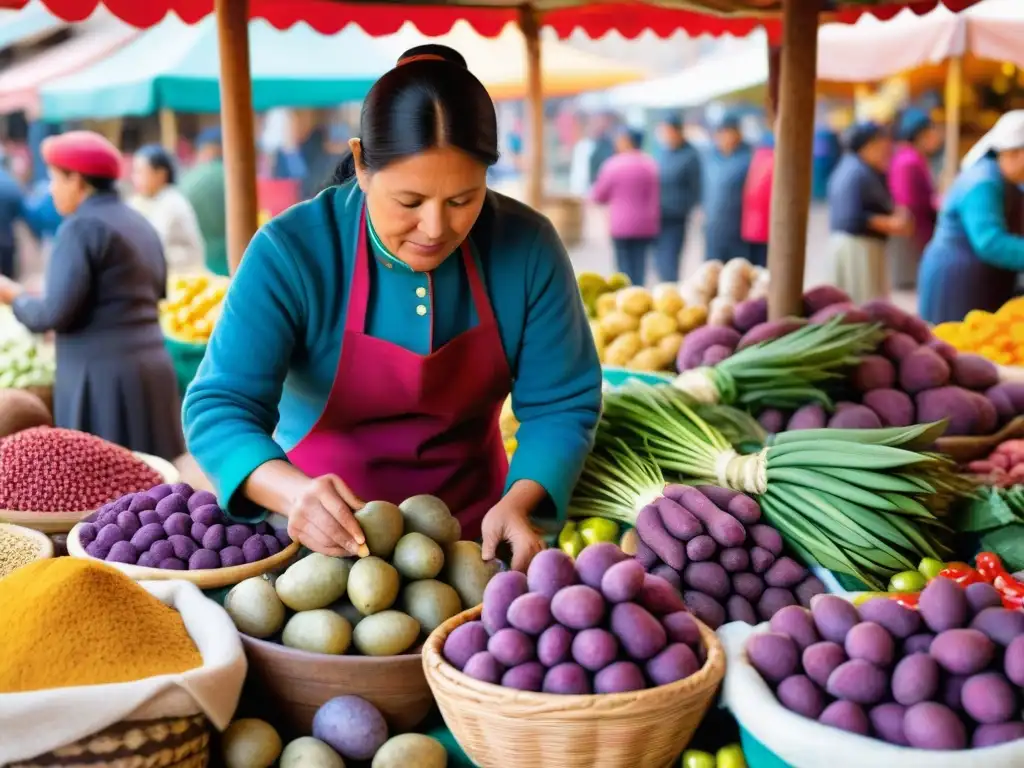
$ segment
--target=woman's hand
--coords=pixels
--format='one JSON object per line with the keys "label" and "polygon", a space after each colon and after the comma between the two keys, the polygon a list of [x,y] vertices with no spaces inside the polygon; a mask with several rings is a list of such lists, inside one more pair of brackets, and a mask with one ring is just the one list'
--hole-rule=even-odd
{"label": "woman's hand", "polygon": [[352,512],[365,506],[337,475],[324,475],[307,481],[293,499],[285,514],[288,519],[288,532],[290,536],[311,550],[330,556],[359,556],[361,548],[365,547],[365,537]]}
{"label": "woman's hand", "polygon": [[0,303],[10,305],[24,290],[22,286],[16,282],[5,276],[0,275]]}
{"label": "woman's hand", "polygon": [[534,556],[546,547],[542,540],[530,523],[529,517],[531,509],[520,504],[510,495],[504,498],[487,513],[482,522],[482,556],[484,560],[491,560],[495,558],[498,545],[503,541],[509,542],[513,555],[511,566],[514,570],[525,572]]}

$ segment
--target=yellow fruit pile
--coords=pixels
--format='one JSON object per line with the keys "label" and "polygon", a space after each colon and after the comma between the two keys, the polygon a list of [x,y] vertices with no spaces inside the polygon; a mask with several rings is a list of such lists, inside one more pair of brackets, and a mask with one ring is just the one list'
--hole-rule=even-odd
{"label": "yellow fruit pile", "polygon": [[943,323],[934,327],[933,332],[936,337],[951,344],[959,351],[979,354],[1000,365],[1013,366],[1024,366],[1024,296],[1010,300],[994,313],[978,310],[970,311],[963,321]]}
{"label": "yellow fruit pile", "polygon": [[629,287],[599,295],[595,303],[595,318],[590,322],[601,363],[637,371],[673,371],[678,350],[686,333],[706,323],[708,310],[703,306],[686,306],[676,286],[666,284],[649,291],[640,287]]}
{"label": "yellow fruit pile", "polygon": [[222,302],[228,286],[227,280],[216,275],[181,275],[170,278],[168,282],[168,297],[160,303],[160,319],[165,335],[174,340],[202,344],[207,343],[220,314]]}

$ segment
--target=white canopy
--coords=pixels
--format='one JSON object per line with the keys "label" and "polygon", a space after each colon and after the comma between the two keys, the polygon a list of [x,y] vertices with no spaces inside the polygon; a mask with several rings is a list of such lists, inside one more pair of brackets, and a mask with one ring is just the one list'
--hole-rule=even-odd
{"label": "white canopy", "polygon": [[916,67],[939,63],[952,57],[970,54],[983,59],[1011,62],[1024,68],[1024,0],[985,0],[961,13],[953,13],[943,5],[920,17],[907,8],[886,23],[866,14],[854,25],[827,24],[819,31],[818,76],[820,80],[839,82],[873,82]]}

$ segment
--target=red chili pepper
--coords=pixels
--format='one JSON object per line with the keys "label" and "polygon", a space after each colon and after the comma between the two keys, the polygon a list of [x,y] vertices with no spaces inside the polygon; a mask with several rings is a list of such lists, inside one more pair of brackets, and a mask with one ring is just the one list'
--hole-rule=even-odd
{"label": "red chili pepper", "polygon": [[1005,569],[1000,558],[993,553],[985,552],[978,554],[975,558],[979,574],[988,579],[1004,599],[1004,604],[1007,599],[1017,603],[1017,607],[1024,603],[1024,583],[1019,582]]}
{"label": "red chili pepper", "polygon": [[971,584],[992,581],[985,574],[980,572],[980,565],[978,570],[974,569],[966,563],[960,562],[948,562],[943,569],[938,572],[937,576],[951,580],[965,587]]}
{"label": "red chili pepper", "polygon": [[918,602],[920,597],[920,593],[915,592],[913,593],[890,593],[888,597],[906,608],[915,609],[918,607]]}

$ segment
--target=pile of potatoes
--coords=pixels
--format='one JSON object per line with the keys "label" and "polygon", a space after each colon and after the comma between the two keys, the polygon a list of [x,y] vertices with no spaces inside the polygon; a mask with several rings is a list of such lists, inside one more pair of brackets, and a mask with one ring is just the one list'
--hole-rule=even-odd
{"label": "pile of potatoes", "polygon": [[724,263],[714,260],[703,262],[700,267],[680,284],[679,291],[681,297],[688,307],[705,307],[707,311],[707,325],[732,325],[735,305],[746,300],[767,297],[769,282],[769,273],[765,268],[753,266],[747,259],[737,258]]}
{"label": "pile of potatoes", "polygon": [[461,526],[441,499],[421,494],[396,505],[383,501],[371,501],[355,514],[365,536],[368,555],[361,558],[338,558],[312,553],[295,563],[277,577],[257,577],[241,582],[227,594],[224,605],[239,631],[252,637],[277,640],[286,646],[310,652],[337,655],[355,651],[366,656],[387,656],[406,653],[425,635],[455,614],[480,604],[485,586],[500,565],[483,561],[479,544],[460,540]]}

